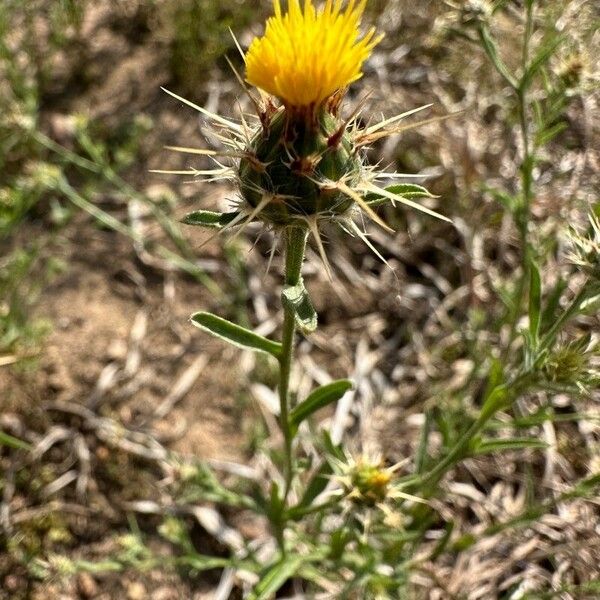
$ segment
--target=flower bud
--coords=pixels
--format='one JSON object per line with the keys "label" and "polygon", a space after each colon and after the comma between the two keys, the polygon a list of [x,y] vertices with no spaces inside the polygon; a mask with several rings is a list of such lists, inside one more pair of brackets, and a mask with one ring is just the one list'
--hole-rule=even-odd
{"label": "flower bud", "polygon": [[362,161],[354,151],[352,143],[341,122],[325,108],[313,119],[292,115],[288,108],[277,111],[267,126],[262,128],[252,141],[250,151],[253,159],[245,158],[240,161],[239,180],[242,196],[254,209],[268,198],[268,202],[260,214],[260,218],[281,225],[287,225],[299,218],[315,215],[337,215],[345,213],[353,204],[352,199],[340,192],[335,183],[342,180],[352,186],[360,180]]}

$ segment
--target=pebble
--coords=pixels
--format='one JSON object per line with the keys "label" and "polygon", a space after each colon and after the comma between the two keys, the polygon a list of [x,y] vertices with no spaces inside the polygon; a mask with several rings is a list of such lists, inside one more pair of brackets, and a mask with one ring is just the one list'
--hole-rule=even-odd
{"label": "pebble", "polygon": [[92,576],[88,573],[80,573],[77,578],[77,588],[80,595],[84,598],[92,598],[97,595],[98,591],[98,587],[96,582]]}
{"label": "pebble", "polygon": [[143,600],[147,597],[145,588],[143,584],[139,582],[133,582],[127,585],[127,596],[128,600]]}
{"label": "pebble", "polygon": [[174,589],[164,586],[154,591],[151,597],[154,600],[178,600],[179,598],[178,594]]}

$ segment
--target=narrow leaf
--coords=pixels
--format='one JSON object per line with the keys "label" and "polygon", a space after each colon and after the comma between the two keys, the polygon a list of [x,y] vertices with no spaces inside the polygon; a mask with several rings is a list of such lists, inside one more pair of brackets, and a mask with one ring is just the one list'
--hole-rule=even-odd
{"label": "narrow leaf", "polygon": [[315,331],[317,327],[317,314],[313,306],[307,291],[302,281],[297,286],[286,286],[282,293],[282,300],[285,306],[291,309],[294,313],[297,326],[305,333],[311,333]]}
{"label": "narrow leaf", "polygon": [[175,564],[176,564],[188,567],[200,572],[214,569],[225,568],[232,566],[232,562],[230,559],[214,557],[193,553],[188,553],[175,559]]}
{"label": "narrow leaf", "polygon": [[500,57],[496,43],[486,25],[481,25],[478,30],[480,40],[487,55],[500,75],[502,75],[513,89],[517,89],[517,84],[514,78]]}
{"label": "narrow leaf", "polygon": [[325,450],[328,455],[340,461],[346,460],[346,457],[342,449],[341,445],[333,442],[330,432],[323,430],[322,434],[324,447]]}
{"label": "narrow leaf", "polygon": [[548,447],[548,444],[541,440],[529,438],[510,438],[506,439],[490,439],[480,441],[476,447],[471,452],[472,455],[479,455],[506,450],[515,450],[531,448],[532,449],[544,449]]}
{"label": "narrow leaf", "polygon": [[15,449],[29,450],[32,447],[28,443],[10,435],[4,432],[0,431],[0,446],[6,446]]}
{"label": "narrow leaf", "polygon": [[296,574],[301,567],[305,559],[301,556],[293,556],[284,558],[268,569],[262,576],[259,583],[249,595],[247,600],[270,600],[273,596],[292,576]]}
{"label": "narrow leaf", "polygon": [[275,482],[272,482],[269,497],[269,501],[267,505],[267,515],[272,524],[281,524],[285,508],[284,501],[280,493],[279,485]]}
{"label": "narrow leaf", "polygon": [[539,336],[541,308],[541,279],[539,270],[536,264],[532,261],[530,265],[530,279],[529,302],[529,331],[535,348],[537,347]]}
{"label": "narrow leaf", "polygon": [[333,469],[329,462],[324,461],[316,472],[315,472],[307,486],[303,496],[299,504],[290,511],[291,512],[295,509],[301,509],[310,506],[317,497],[324,491],[331,479]]}
{"label": "narrow leaf", "polygon": [[482,407],[479,419],[483,421],[490,417],[505,404],[509,396],[507,386],[504,384],[500,384],[488,391]]}
{"label": "narrow leaf", "polygon": [[200,210],[188,214],[182,219],[182,223],[187,225],[200,226],[213,229],[220,229],[229,224],[239,216],[240,212],[222,213],[214,212],[210,211]]}
{"label": "narrow leaf", "polygon": [[[424,187],[416,184],[406,183],[399,183],[386,187],[385,190],[390,193],[407,198],[430,198],[434,196]],[[365,200],[371,207],[378,206],[384,203],[390,202],[390,198],[381,195],[374,192],[365,195]]]}
{"label": "narrow leaf", "polygon": [[192,323],[197,327],[240,348],[253,350],[267,353],[278,358],[281,352],[281,345],[277,342],[270,340],[236,324],[212,314],[204,312],[198,312],[191,316]]}
{"label": "narrow leaf", "polygon": [[535,75],[548,61],[553,55],[560,45],[564,42],[566,38],[562,36],[557,36],[551,40],[539,49],[536,55],[528,66],[519,84],[520,90],[524,91],[528,89]]}
{"label": "narrow leaf", "polygon": [[342,398],[346,392],[352,388],[352,382],[348,380],[338,380],[323,386],[315,390],[301,403],[293,409],[290,415],[290,426],[296,430],[301,422],[310,416],[318,410]]}
{"label": "narrow leaf", "polygon": [[558,135],[568,128],[568,124],[564,121],[558,123],[539,132],[536,136],[535,142],[537,146],[542,146],[547,144]]}
{"label": "narrow leaf", "polygon": [[423,473],[427,469],[430,458],[428,452],[429,439],[433,424],[432,414],[430,410],[425,413],[425,421],[420,433],[420,438],[414,462],[415,464],[415,473]]}
{"label": "narrow leaf", "polygon": [[557,282],[553,289],[546,293],[545,305],[541,317],[540,328],[540,332],[545,333],[555,321],[558,310],[560,307],[560,301],[564,292],[568,285],[567,281],[561,278]]}

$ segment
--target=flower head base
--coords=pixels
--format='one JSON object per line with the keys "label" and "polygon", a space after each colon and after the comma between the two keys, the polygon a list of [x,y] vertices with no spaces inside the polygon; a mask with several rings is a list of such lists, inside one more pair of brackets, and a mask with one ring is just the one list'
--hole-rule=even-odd
{"label": "flower head base", "polygon": [[392,473],[388,470],[383,468],[379,465],[360,461],[351,474],[351,493],[353,498],[358,502],[369,504],[373,504],[385,501],[389,492],[389,485],[392,478]]}
{"label": "flower head base", "polygon": [[384,467],[381,458],[375,458],[363,455],[356,457],[346,453],[345,460],[333,460],[332,465],[336,474],[334,478],[341,484],[344,494],[353,504],[368,507],[384,504],[391,496],[394,472],[398,465],[390,468]]}
{"label": "flower head base", "polygon": [[341,126],[340,122],[327,112],[322,110],[315,122],[290,119],[286,111],[281,111],[271,120],[267,132],[261,131],[252,142],[253,153],[261,167],[257,167],[256,160],[240,160],[239,179],[241,193],[250,206],[255,208],[263,204],[262,216],[271,223],[285,225],[301,222],[317,214],[321,218],[344,214],[353,204],[353,200],[339,189],[338,182],[346,179],[352,186],[359,182],[363,166],[362,157],[354,152],[351,141],[345,133],[331,144]]}
{"label": "flower head base", "polygon": [[597,388],[600,382],[600,371],[597,367],[597,363],[600,356],[600,344],[591,342],[589,336],[585,336],[579,340],[557,348],[546,357],[541,370],[548,382],[562,389],[575,387],[580,393],[587,393],[591,390]]}
{"label": "flower head base", "polygon": [[362,76],[362,66],[376,44],[381,40],[372,28],[362,39],[359,28],[366,1],[350,0],[346,10],[342,11],[342,0],[328,0],[322,10],[317,11],[310,0],[306,0],[302,9],[298,0],[289,0],[289,12],[283,15],[280,0],[274,0],[275,15],[268,20],[264,36],[253,41],[245,57],[248,82],[281,100],[288,107],[298,108],[319,107],[336,92],[345,88]]}

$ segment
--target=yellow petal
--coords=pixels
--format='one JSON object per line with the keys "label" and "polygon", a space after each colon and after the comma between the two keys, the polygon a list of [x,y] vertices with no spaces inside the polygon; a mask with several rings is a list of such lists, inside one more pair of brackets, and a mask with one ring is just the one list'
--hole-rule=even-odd
{"label": "yellow petal", "polygon": [[351,0],[343,12],[341,0],[328,0],[320,11],[316,9],[311,0],[305,0],[302,8],[298,0],[288,0],[288,13],[283,13],[279,0],[274,0],[274,15],[267,22],[264,36],[254,39],[245,57],[247,82],[277,97],[288,106],[295,107],[319,106],[335,92],[346,87],[362,76],[362,66],[382,36],[376,36],[374,28],[361,38],[360,23],[367,0]]}

